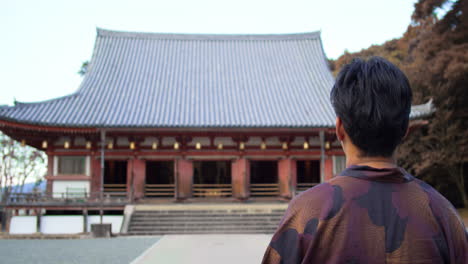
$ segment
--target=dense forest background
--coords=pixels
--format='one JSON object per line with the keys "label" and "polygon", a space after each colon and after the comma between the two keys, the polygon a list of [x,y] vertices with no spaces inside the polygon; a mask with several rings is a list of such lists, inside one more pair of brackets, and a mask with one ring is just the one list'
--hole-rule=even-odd
{"label": "dense forest background", "polygon": [[374,45],[361,51],[353,53],[346,52],[336,60],[330,60],[330,66],[335,75],[345,65],[357,57],[381,56],[387,59],[402,69],[409,78],[413,91],[413,104],[420,104],[425,103],[432,99],[436,110],[432,116],[427,119],[428,124],[413,131],[406,139],[398,151],[397,156],[400,165],[418,177],[433,185],[457,207],[468,207],[467,195],[468,189],[468,155],[467,151],[468,137],[467,127],[468,105],[468,0],[451,1],[447,0],[420,0],[416,3],[411,23],[402,37],[388,41],[381,45]]}

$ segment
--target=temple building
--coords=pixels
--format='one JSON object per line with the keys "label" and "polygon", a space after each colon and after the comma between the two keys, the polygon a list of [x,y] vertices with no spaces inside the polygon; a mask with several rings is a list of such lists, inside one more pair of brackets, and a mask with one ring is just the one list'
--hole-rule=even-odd
{"label": "temple building", "polygon": [[[345,167],[344,153],[334,134],[335,115],[329,100],[329,94],[334,82],[324,52],[319,32],[295,34],[249,35],[168,34],[123,32],[98,29],[94,50],[82,83],[75,93],[62,97],[34,103],[17,103],[13,106],[0,107],[0,130],[20,142],[45,151],[48,157],[47,192],[52,197],[82,196],[89,197],[102,192],[109,197],[125,197],[129,203],[143,203],[154,199],[179,200],[217,200],[229,201],[290,199],[299,192],[331,178]],[[430,113],[431,104],[412,107],[412,126]]]}

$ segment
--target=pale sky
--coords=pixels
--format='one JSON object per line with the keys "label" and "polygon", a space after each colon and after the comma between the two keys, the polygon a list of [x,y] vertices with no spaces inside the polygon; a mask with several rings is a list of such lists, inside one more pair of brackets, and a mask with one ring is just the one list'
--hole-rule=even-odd
{"label": "pale sky", "polygon": [[414,6],[415,0],[341,0],[337,1],[291,0],[134,0],[82,0],[78,1],[60,0],[0,0],[0,31],[2,35],[0,43],[0,105],[5,104],[12,105],[14,99],[23,102],[31,102],[49,99],[69,94],[77,90],[82,79],[77,73],[82,63],[90,59],[96,35],[96,27],[113,30],[140,31],[146,32],[243,34],[288,33],[310,32],[320,30],[326,55],[330,58],[337,58],[346,50],[352,52],[399,37],[406,31]]}

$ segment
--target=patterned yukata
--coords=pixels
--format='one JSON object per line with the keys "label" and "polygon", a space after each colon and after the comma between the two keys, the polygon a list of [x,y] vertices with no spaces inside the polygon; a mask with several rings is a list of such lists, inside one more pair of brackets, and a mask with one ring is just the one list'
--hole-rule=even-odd
{"label": "patterned yukata", "polygon": [[461,218],[452,204],[430,186],[414,177],[401,168],[392,168],[378,169],[366,166],[351,166],[332,179],[300,194],[292,200],[264,255],[263,263],[316,263],[320,264],[331,263],[363,264],[368,263],[450,263],[463,264],[468,263],[468,236]]}

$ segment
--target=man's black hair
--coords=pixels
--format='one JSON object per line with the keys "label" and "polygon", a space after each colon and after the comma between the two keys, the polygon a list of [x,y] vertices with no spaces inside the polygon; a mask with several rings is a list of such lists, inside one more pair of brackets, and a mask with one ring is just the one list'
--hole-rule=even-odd
{"label": "man's black hair", "polygon": [[390,62],[380,57],[373,57],[368,60],[355,59],[341,70],[331,91],[331,102],[337,116],[341,118],[344,127],[352,142],[362,151],[361,156],[374,157],[390,157],[405,135],[408,127],[412,96],[412,92],[407,78],[403,72]]}

